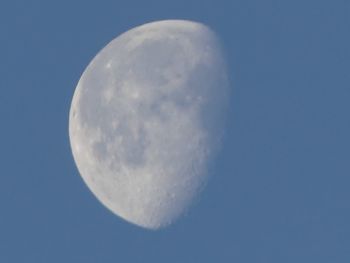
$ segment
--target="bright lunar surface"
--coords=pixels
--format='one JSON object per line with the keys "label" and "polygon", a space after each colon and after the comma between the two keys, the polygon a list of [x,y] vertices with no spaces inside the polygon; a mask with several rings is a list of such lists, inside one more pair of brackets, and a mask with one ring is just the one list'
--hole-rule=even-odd
{"label": "bright lunar surface", "polygon": [[188,208],[203,187],[208,177],[208,169],[218,151],[223,132],[225,115],[228,106],[229,88],[225,61],[216,35],[205,25],[194,22],[179,20],[166,20],[143,25],[126,32],[113,40],[96,55],[82,75],[75,91],[71,106],[69,120],[69,132],[71,147],[76,164],[83,179],[89,188],[101,203],[114,213],[127,221],[149,229],[156,229],[164,227],[173,222]]}

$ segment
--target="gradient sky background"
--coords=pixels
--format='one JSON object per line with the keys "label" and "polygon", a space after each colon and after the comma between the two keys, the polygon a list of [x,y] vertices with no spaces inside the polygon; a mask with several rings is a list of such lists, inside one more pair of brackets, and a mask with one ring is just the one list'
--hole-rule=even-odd
{"label": "gradient sky background", "polygon": [[[0,161],[0,262],[36,262],[142,262],[195,263],[200,262],[265,263],[346,263],[350,262],[350,61],[350,3],[346,0],[295,0],[291,1],[271,0],[216,0],[92,1],[17,1],[3,0],[0,4],[0,45],[1,51],[0,76]],[[217,32],[226,48],[231,73],[233,94],[227,139],[207,188],[198,204],[187,215],[170,227],[161,231],[148,231],[125,222],[112,214],[97,201],[80,178],[71,154],[68,137],[68,113],[73,92],[83,70],[98,51],[117,35],[137,25],[156,20],[174,18],[192,20],[205,23]]]}

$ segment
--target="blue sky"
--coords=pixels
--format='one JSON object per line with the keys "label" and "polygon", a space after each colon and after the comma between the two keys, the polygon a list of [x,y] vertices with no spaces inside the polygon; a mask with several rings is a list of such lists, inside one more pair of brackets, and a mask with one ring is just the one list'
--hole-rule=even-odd
{"label": "blue sky", "polygon": [[[0,69],[0,135],[0,262],[157,262],[184,263],[199,262],[276,263],[302,262],[335,263],[350,262],[350,138],[350,73],[349,2],[344,0],[310,0],[282,1],[278,0],[166,1],[8,1],[0,3],[1,60]],[[71,154],[68,137],[68,113],[73,92],[81,74],[90,60],[102,47],[119,34],[137,25],[156,20],[174,18],[192,20],[205,23],[217,32],[225,45],[229,64],[233,95],[226,142],[215,167],[210,181],[198,204],[183,218],[167,229],[155,232],[145,230],[122,221],[104,208],[89,191],[79,176]]]}

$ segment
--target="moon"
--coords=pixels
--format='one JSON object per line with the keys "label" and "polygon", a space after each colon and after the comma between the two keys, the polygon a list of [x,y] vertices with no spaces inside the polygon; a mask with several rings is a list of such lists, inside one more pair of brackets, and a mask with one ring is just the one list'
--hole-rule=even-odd
{"label": "moon", "polygon": [[73,156],[80,174],[89,189],[104,206],[124,220],[147,229],[157,229],[162,228],[176,221],[191,205],[198,196],[207,181],[210,167],[221,145],[229,96],[229,84],[226,64],[219,39],[211,29],[200,23],[181,20],[166,20],[148,23],[132,29],[115,38],[96,55],[83,73],[74,92],[69,115],[69,136]]}

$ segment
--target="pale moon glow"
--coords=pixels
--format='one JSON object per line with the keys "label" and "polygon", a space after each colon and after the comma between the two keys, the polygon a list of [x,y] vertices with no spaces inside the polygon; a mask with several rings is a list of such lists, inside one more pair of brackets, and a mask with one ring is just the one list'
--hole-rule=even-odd
{"label": "pale moon glow", "polygon": [[69,120],[69,134],[73,155],[80,174],[89,188],[101,203],[118,216],[134,224],[151,229],[161,228],[175,221],[190,205],[207,179],[208,167],[219,147],[223,129],[223,122],[227,109],[229,93],[226,66],[217,37],[210,29],[202,24],[183,20],[166,20],[143,25],[126,32],[113,40],[97,54],[83,73],[75,91],[71,106]]}

